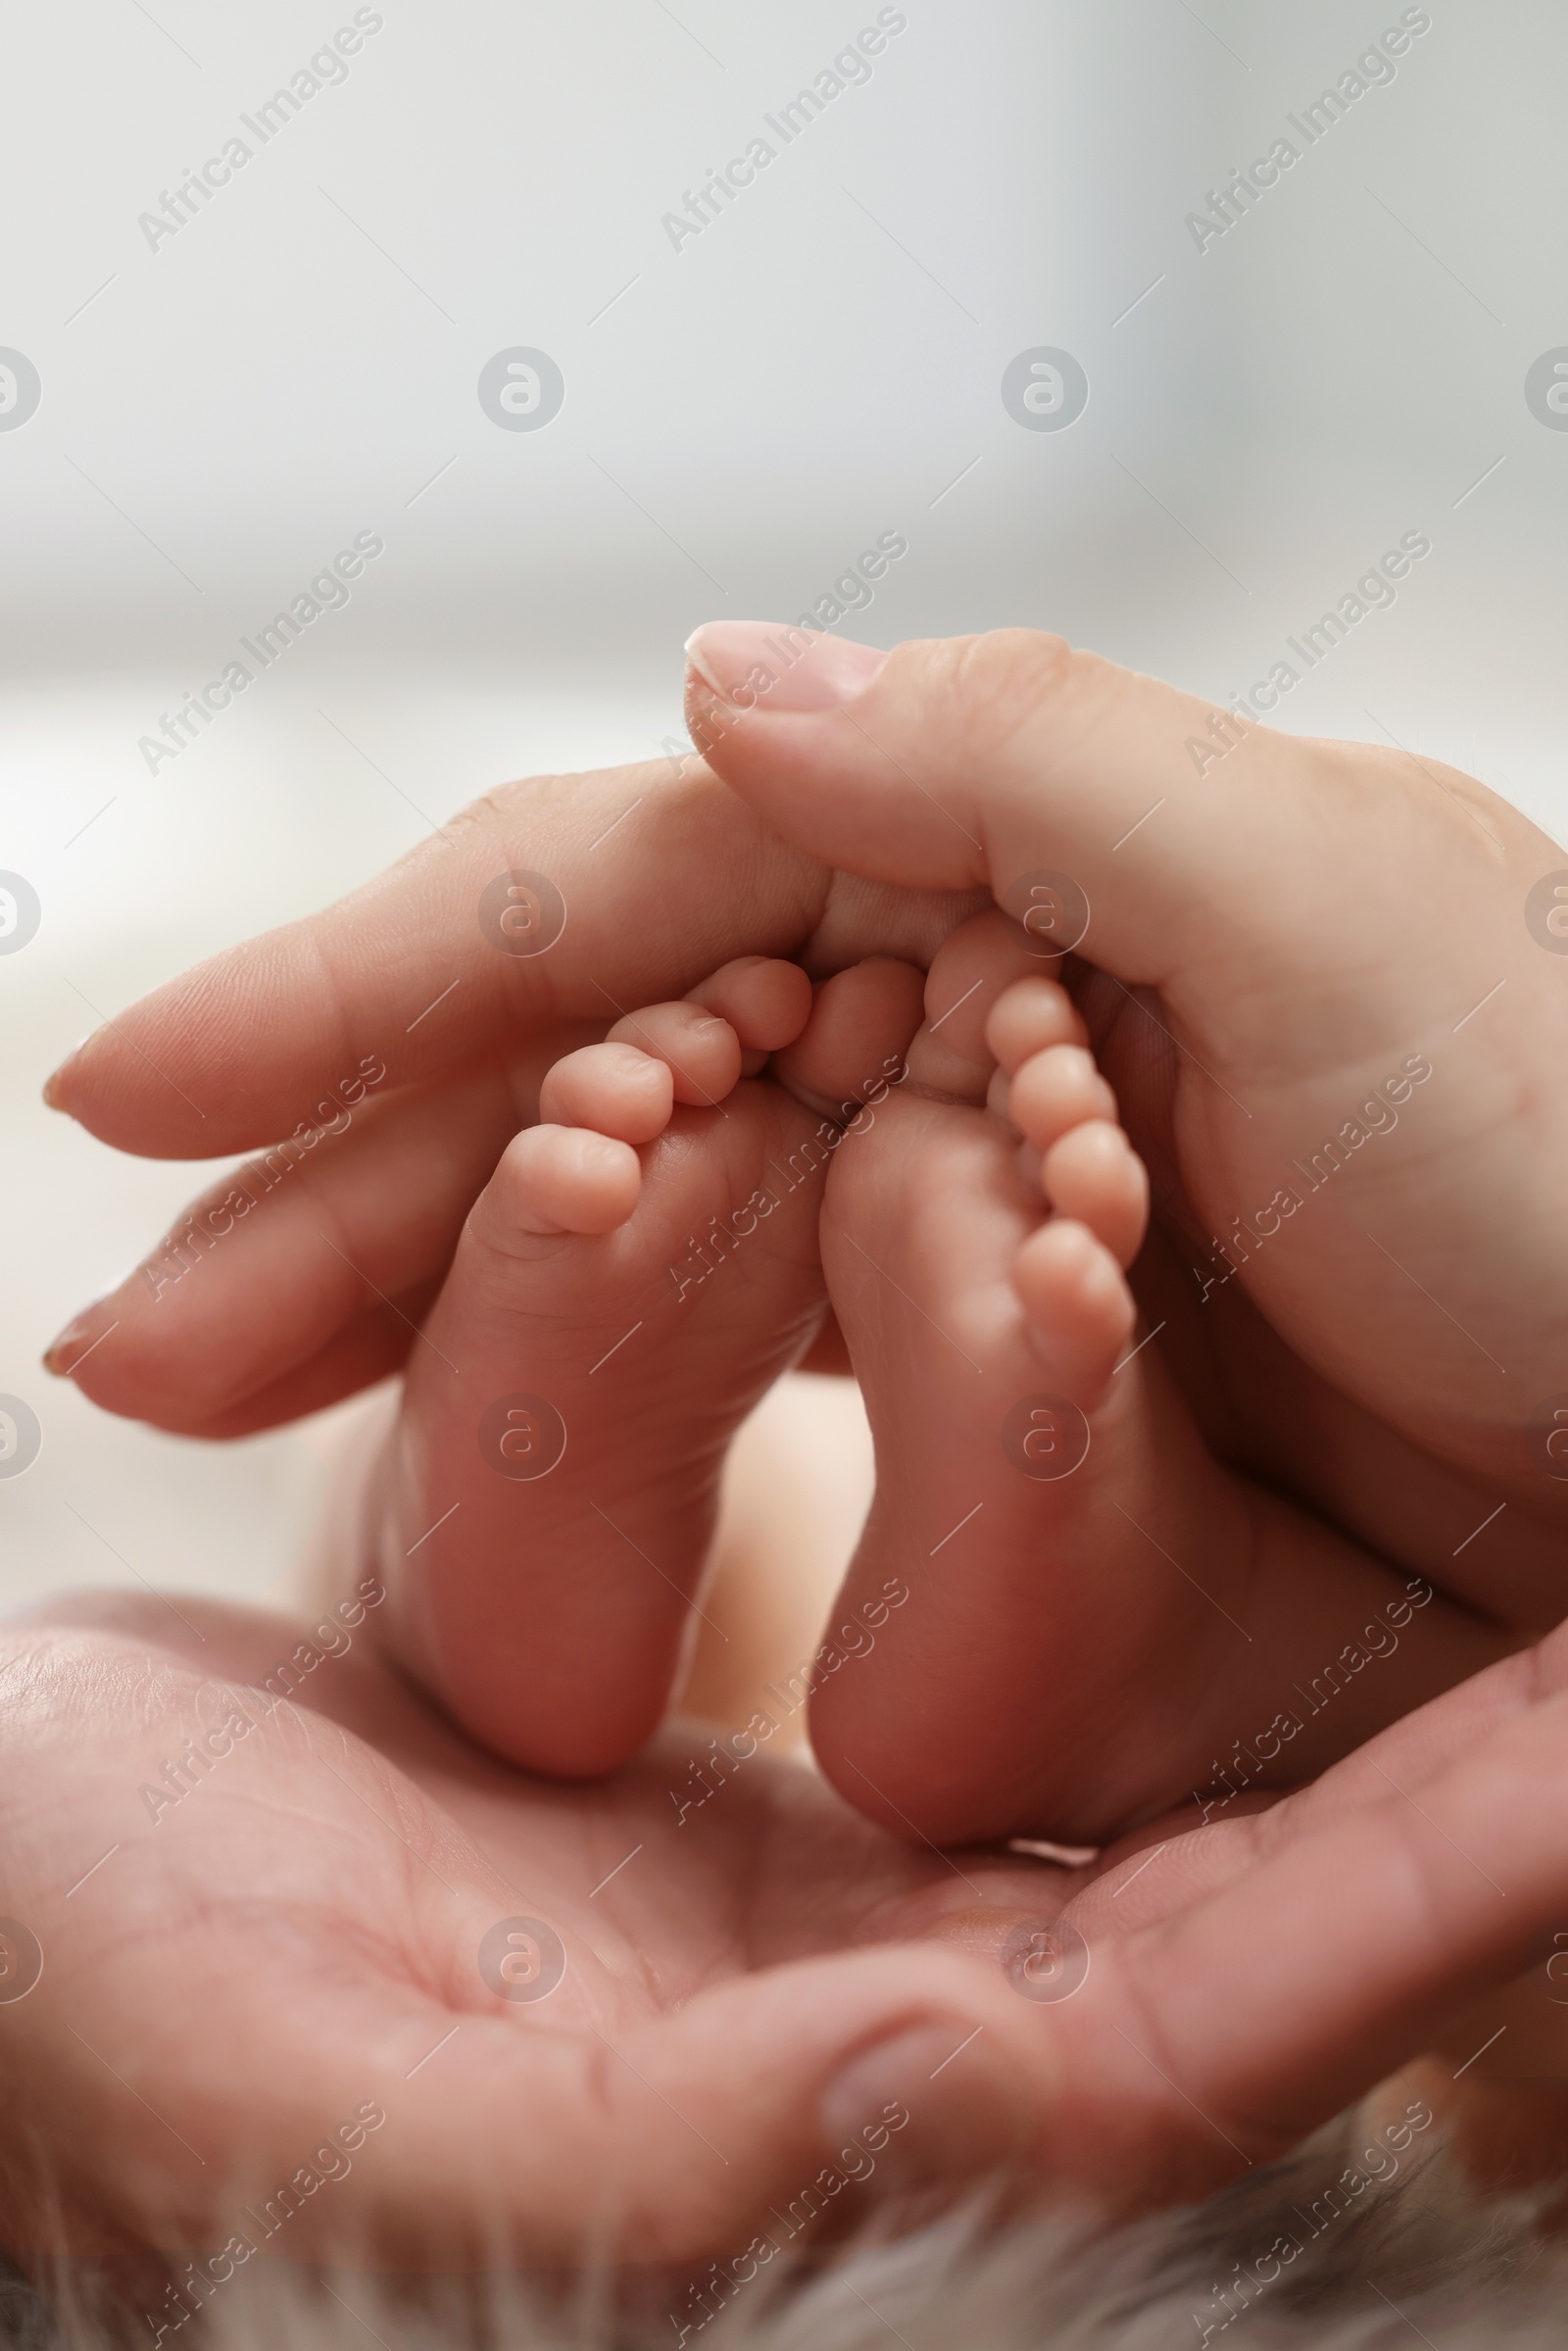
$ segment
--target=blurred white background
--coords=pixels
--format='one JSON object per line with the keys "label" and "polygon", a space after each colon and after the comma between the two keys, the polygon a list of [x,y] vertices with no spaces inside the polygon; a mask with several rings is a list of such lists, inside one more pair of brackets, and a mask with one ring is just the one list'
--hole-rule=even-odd
{"label": "blurred white background", "polygon": [[[1048,626],[1223,699],[1249,686],[1404,532],[1425,531],[1433,553],[1281,706],[1276,724],[1411,744],[1472,769],[1568,838],[1562,770],[1568,437],[1525,378],[1568,338],[1568,17],[1554,0],[1436,0],[1424,11],[1356,0],[908,0],[872,66],[787,145],[764,125],[879,16],[865,1],[382,0],[346,69],[263,141],[244,125],[356,13],[329,0],[236,10],[200,0],[81,0],[5,14],[0,180],[10,230],[0,343],[35,368],[0,376],[5,685],[0,732],[0,867],[25,875],[43,906],[36,937],[0,960],[4,1278],[0,1384],[42,1417],[42,1457],[0,1491],[4,1598],[82,1581],[265,1592],[285,1564],[321,1487],[319,1427],[213,1450],[106,1418],[35,1367],[57,1326],[131,1263],[202,1179],[197,1168],[122,1160],[38,1105],[39,1083],[80,1035],[198,955],[320,904],[379,868],[474,793],[512,774],[651,757],[679,729],[680,642],[710,616],[794,617],[885,531],[909,543],[850,630],[874,642],[1012,622]],[[137,744],[363,530],[386,552],[199,740],[150,773]],[[1007,364],[1038,345],[1070,351],[1089,377],[1088,407],[1066,430],[1022,430],[1001,396]],[[551,355],[565,401],[542,430],[500,430],[476,391],[484,363],[514,346]],[[1402,16],[1430,24],[1311,147],[1288,124]],[[1246,217],[1200,248],[1186,216],[1282,136],[1305,151]],[[676,244],[662,218],[760,134],[780,152],[721,216]],[[251,159],[172,234],[141,221],[237,133]]]}

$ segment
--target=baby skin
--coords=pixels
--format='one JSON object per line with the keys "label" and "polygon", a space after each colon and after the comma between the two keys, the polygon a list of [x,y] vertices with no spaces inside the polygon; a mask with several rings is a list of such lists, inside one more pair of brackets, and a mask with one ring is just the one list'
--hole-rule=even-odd
{"label": "baby skin", "polygon": [[[538,1124],[514,1139],[474,1211],[410,1371],[378,1532],[393,1645],[468,1731],[515,1763],[568,1777],[612,1770],[652,1735],[677,1679],[711,1543],[719,1470],[735,1428],[769,1384],[808,1349],[831,1301],[861,1383],[877,1447],[877,1494],[843,1595],[850,1615],[899,1580],[911,1595],[889,1639],[814,1690],[810,1726],[820,1763],[850,1802],[896,1832],[945,1843],[1026,1834],[1097,1841],[1182,1799],[1363,1614],[1402,1599],[1405,1579],[1210,1456],[1155,1348],[1140,1343],[1127,1270],[1145,1239],[1150,1191],[1072,1001],[1014,923],[993,908],[953,933],[926,975],[896,961],[861,963],[814,991],[796,965],[754,957],[725,966],[682,1003],[642,1009],[548,1073]],[[1295,1781],[1508,1646],[1424,1589],[1423,1640],[1294,1739],[1280,1776]]]}
{"label": "baby skin", "polygon": [[643,1007],[547,1072],[538,1122],[514,1137],[466,1221],[451,1269],[408,1366],[402,1409],[383,1473],[377,1562],[389,1588],[388,1632],[398,1656],[474,1736],[516,1765],[571,1777],[604,1774],[633,1754],[657,1728],[679,1667],[713,1532],[722,1460],[740,1420],[812,1341],[826,1310],[817,1240],[820,1169],[806,1147],[820,1121],[778,1087],[748,1075],[808,1026],[811,984],[795,964],[751,956],[726,965],[684,1001]]}
{"label": "baby skin", "polygon": [[[828,1289],[860,1382],[877,1447],[877,1494],[844,1595],[848,1614],[896,1568],[911,1590],[895,1638],[816,1690],[810,1724],[818,1761],[847,1797],[890,1828],[944,1842],[1027,1833],[1090,1842],[1181,1801],[1235,1740],[1256,1733],[1365,1614],[1404,1601],[1406,1579],[1212,1455],[1155,1346],[1140,1340],[1127,1271],[1145,1239],[1150,1190],[1072,1000],[1011,920],[993,908],[956,930],[932,962],[904,1084],[871,1129],[837,1153],[827,1183],[821,1238]],[[1422,1642],[1392,1657],[1380,1687],[1344,1691],[1337,1718],[1306,1722],[1282,1756],[1278,1784],[1308,1777],[1371,1729],[1513,1645],[1421,1587]]]}

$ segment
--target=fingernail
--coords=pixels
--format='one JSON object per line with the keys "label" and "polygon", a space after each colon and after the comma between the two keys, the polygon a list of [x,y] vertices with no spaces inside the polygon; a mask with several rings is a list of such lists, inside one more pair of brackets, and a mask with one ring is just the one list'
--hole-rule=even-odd
{"label": "fingernail", "polygon": [[753,622],[705,623],[688,639],[684,649],[690,665],[711,690],[729,702],[745,691],[741,708],[789,712],[820,711],[844,707],[869,686],[889,657],[881,650],[785,624]]}
{"label": "fingernail", "polygon": [[98,1300],[72,1319],[51,1344],[41,1358],[44,1367],[55,1377],[68,1377],[69,1370],[79,1358],[86,1344]]}
{"label": "fingernail", "polygon": [[64,1100],[65,1084],[95,1032],[90,1029],[80,1037],[65,1058],[45,1081],[41,1096],[48,1106],[65,1110],[68,1106]]}
{"label": "fingernail", "polygon": [[856,2053],[826,2084],[818,2111],[825,2140],[835,2154],[864,2147],[888,2185],[901,2188],[953,2178],[970,2181],[1017,2157],[1028,2137],[1027,2116],[985,2053],[983,2035],[961,2020],[906,2028]]}

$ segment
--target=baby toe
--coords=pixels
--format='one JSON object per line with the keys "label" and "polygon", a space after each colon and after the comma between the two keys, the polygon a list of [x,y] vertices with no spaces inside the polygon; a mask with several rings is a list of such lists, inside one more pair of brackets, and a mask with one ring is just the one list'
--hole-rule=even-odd
{"label": "baby toe", "polygon": [[616,1021],[606,1042],[630,1045],[668,1066],[674,1101],[695,1107],[716,1107],[732,1090],[742,1074],[742,1045],[728,1020],[695,1003],[671,1002],[645,1007]]}
{"label": "baby toe", "polygon": [[627,1142],[581,1127],[542,1124],[522,1131],[505,1151],[489,1185],[469,1216],[473,1239],[506,1254],[516,1236],[604,1235],[623,1225],[638,1203],[642,1177],[638,1154]]}
{"label": "baby toe", "polygon": [[986,1035],[992,1007],[1021,979],[1038,971],[1038,956],[1020,926],[995,906],[956,927],[933,957],[924,992],[925,1020],[909,1051],[910,1081],[922,1091],[975,1102],[982,1098],[996,1058]]}
{"label": "baby toe", "polygon": [[1092,1118],[1071,1128],[1042,1155],[1041,1178],[1044,1195],[1060,1215],[1085,1225],[1122,1266],[1130,1263],[1141,1246],[1148,1218],[1149,1187],[1146,1170],[1118,1125],[1104,1118]]}
{"label": "baby toe", "polygon": [[913,965],[890,958],[870,958],[832,977],[816,990],[809,1017],[800,1036],[773,1059],[772,1075],[798,1100],[826,1117],[847,1120],[863,1102],[876,1100],[901,1079],[910,1042],[920,1022],[924,977]]}
{"label": "baby toe", "polygon": [[1077,1220],[1059,1216],[1036,1232],[1020,1249],[1013,1269],[1013,1287],[1024,1311],[1041,1367],[1063,1396],[1084,1409],[1097,1403],[1135,1327],[1138,1312],[1119,1263],[1094,1232]]}
{"label": "baby toe", "polygon": [[1036,974],[1014,982],[994,1002],[985,1023],[986,1042],[991,1054],[1005,1072],[1014,1073],[1030,1056],[1057,1045],[1088,1046],[1088,1031],[1067,991],[1054,981]]}
{"label": "baby toe", "polygon": [[731,960],[690,992],[686,1001],[722,1017],[734,1029],[746,1055],[768,1054],[793,1043],[805,1027],[812,1009],[812,983],[800,965],[782,959],[754,955]]}
{"label": "baby toe", "polygon": [[665,1061],[626,1043],[607,1043],[580,1049],[556,1063],[544,1078],[540,1098],[540,1121],[556,1126],[591,1129],[630,1145],[646,1144],[661,1135],[669,1122],[674,1097],[671,1068]]}
{"label": "baby toe", "polygon": [[1087,1120],[1115,1121],[1117,1114],[1116,1097],[1087,1049],[1077,1043],[1058,1043],[1026,1058],[1011,1080],[1006,1097],[1009,1121],[1043,1153],[1067,1133]]}

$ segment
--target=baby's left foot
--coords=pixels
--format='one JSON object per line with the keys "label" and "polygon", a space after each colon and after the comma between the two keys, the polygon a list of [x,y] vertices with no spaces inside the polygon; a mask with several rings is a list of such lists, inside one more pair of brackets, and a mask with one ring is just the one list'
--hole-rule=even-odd
{"label": "baby's left foot", "polygon": [[[877,1495],[844,1594],[843,1617],[879,1628],[820,1676],[809,1720],[818,1760],[848,1800],[894,1830],[948,1843],[1024,1833],[1091,1842],[1207,1785],[1211,1758],[1263,1732],[1302,1679],[1403,1582],[1214,1461],[1200,1442],[1154,1345],[1139,1341],[1126,1269],[1144,1242],[1149,1190],[1069,996],[1041,970],[1006,917],[989,911],[953,935],[926,982],[927,1024],[909,1051],[909,1083],[846,1139],[830,1173],[821,1233],[828,1287],[862,1388],[876,1445]],[[1361,1707],[1388,1705],[1410,1658],[1380,1666],[1378,1689],[1340,1696],[1322,1753],[1310,1727],[1271,1750],[1297,1778],[1362,1735]],[[1456,1678],[1451,1641],[1435,1605],[1423,1629],[1420,1696]]]}

